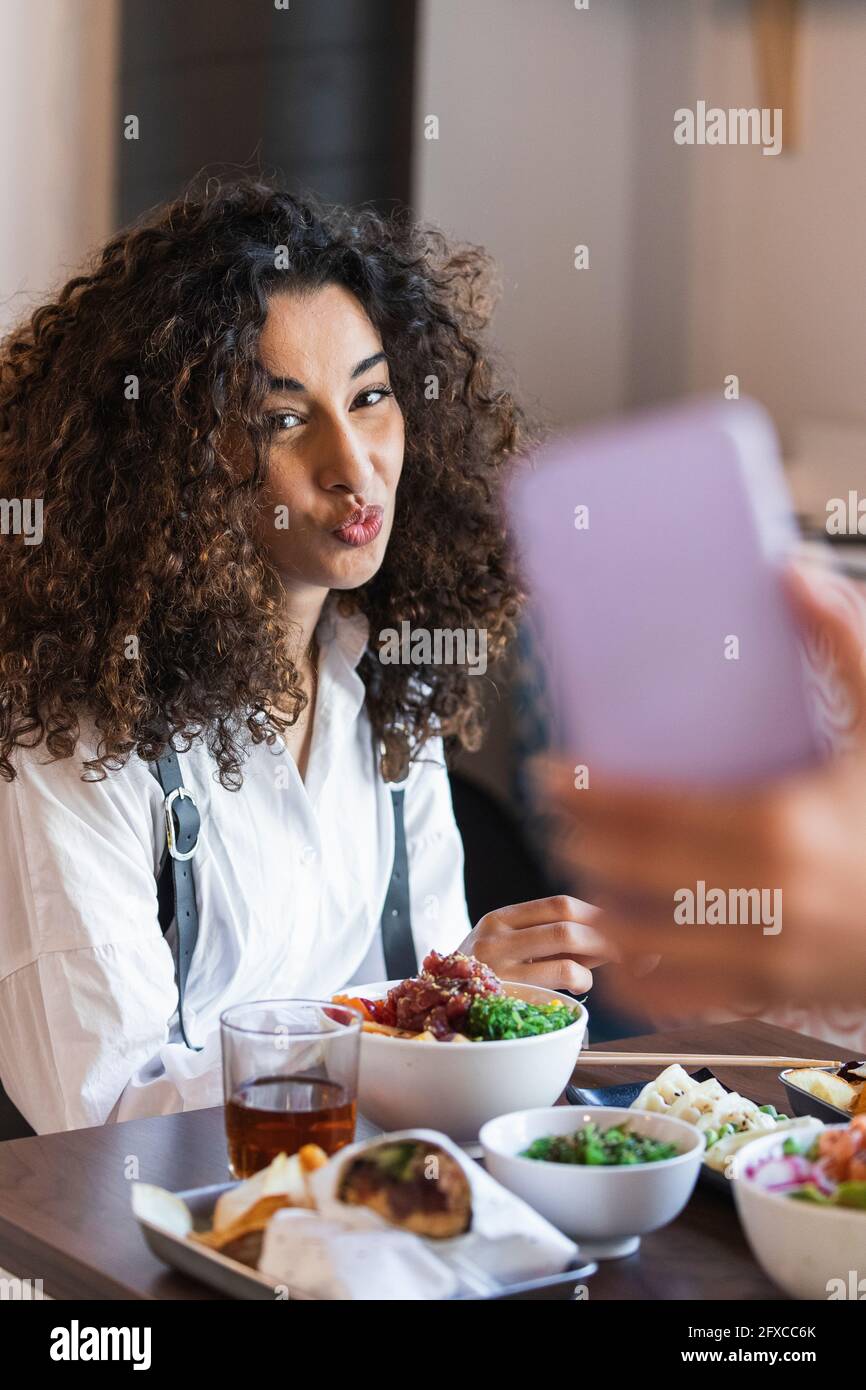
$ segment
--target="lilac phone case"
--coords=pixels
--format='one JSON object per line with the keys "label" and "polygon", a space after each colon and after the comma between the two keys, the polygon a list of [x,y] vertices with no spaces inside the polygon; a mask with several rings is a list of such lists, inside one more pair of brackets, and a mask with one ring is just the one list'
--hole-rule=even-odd
{"label": "lilac phone case", "polygon": [[797,628],[781,585],[780,566],[798,538],[771,421],[756,403],[699,400],[651,412],[622,424],[548,444],[512,484],[509,500],[511,520],[540,631],[554,718],[554,744],[583,765],[642,779],[702,783],[753,781],[812,763],[819,758],[821,745],[806,686]]}

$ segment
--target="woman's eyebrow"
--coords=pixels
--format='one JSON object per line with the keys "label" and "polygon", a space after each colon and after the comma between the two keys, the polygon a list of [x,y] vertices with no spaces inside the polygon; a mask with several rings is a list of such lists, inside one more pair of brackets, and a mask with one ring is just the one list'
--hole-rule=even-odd
{"label": "woman's eyebrow", "polygon": [[[269,391],[274,392],[300,392],[305,393],[307,389],[303,383],[292,377],[271,377],[269,379]],[[365,373],[380,362],[387,362],[387,355],[383,350],[375,354],[361,360],[353,369],[350,375],[350,380],[354,380]]]}

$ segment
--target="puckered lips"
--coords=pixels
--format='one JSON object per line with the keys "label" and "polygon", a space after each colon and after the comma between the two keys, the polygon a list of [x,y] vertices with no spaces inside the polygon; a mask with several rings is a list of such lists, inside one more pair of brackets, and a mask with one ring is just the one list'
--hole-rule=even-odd
{"label": "puckered lips", "polygon": [[369,544],[380,532],[383,522],[384,508],[378,505],[369,505],[352,512],[332,533],[342,543],[353,546],[363,546]]}

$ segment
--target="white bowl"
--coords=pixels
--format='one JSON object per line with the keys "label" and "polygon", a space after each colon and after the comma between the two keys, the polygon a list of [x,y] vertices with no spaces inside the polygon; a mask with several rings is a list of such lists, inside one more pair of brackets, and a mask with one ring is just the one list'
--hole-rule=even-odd
{"label": "white bowl", "polygon": [[[574,1024],[556,1031],[523,1039],[473,1042],[428,1042],[361,1032],[358,1108],[365,1117],[386,1131],[417,1127],[440,1130],[459,1143],[477,1141],[480,1126],[498,1114],[527,1106],[550,1104],[559,1097],[569,1081],[580,1052],[588,1020],[587,1010],[573,999],[546,989],[503,981],[508,993],[536,1004],[556,1002],[569,1006],[577,1016]],[[369,999],[382,998],[396,981],[358,987],[353,993]]]}
{"label": "white bowl", "polygon": [[[614,1258],[635,1252],[640,1236],[671,1222],[686,1205],[697,1180],[705,1146],[703,1135],[693,1125],[667,1116],[619,1107],[555,1107],[505,1114],[483,1126],[480,1136],[487,1169],[492,1176],[547,1218],[555,1226],[578,1241],[582,1253],[592,1258]],[[628,1120],[640,1134],[677,1145],[680,1152],[672,1158],[646,1163],[620,1166],[572,1165],[532,1159],[520,1156],[533,1140],[543,1136],[571,1134],[592,1121],[605,1130]]]}
{"label": "white bowl", "polygon": [[[754,1256],[770,1279],[791,1297],[800,1299],[861,1298],[866,1294],[866,1211],[821,1206],[762,1189],[758,1180],[745,1176],[747,1168],[757,1160],[780,1153],[785,1138],[815,1136],[817,1131],[793,1127],[778,1135],[768,1134],[743,1147],[733,1158],[734,1195],[742,1225]],[[847,1124],[825,1126],[825,1129],[845,1129]]]}

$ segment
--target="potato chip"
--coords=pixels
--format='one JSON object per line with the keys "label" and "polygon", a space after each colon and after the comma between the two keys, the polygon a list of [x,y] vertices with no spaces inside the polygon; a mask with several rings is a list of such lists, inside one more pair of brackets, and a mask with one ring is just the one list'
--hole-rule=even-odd
{"label": "potato chip", "polygon": [[136,1181],[132,1183],[132,1205],[134,1214],[138,1220],[147,1222],[180,1237],[186,1236],[192,1229],[192,1215],[183,1200],[167,1190],[154,1185]]}
{"label": "potato chip", "polygon": [[281,1198],[277,1206],[289,1205],[303,1207],[312,1207],[312,1200],[307,1187],[307,1177],[327,1160],[327,1155],[316,1145],[305,1145],[299,1153],[290,1157],[284,1153],[277,1155],[270,1165],[221,1195],[214,1208],[213,1228],[216,1233],[235,1225],[254,1208],[261,1199],[277,1196]]}

